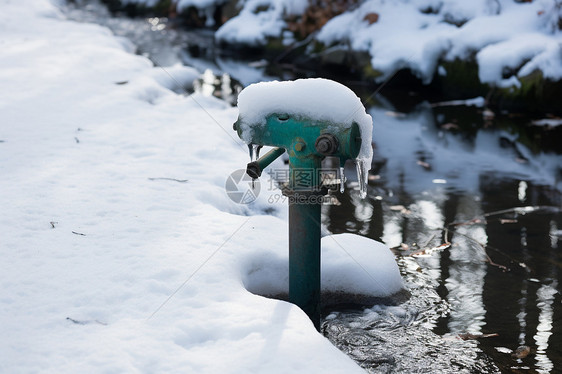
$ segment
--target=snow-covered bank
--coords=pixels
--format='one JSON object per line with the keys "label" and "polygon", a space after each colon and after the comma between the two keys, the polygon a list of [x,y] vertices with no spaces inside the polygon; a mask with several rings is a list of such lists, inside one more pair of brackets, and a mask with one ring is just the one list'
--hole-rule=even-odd
{"label": "snow-covered bank", "polygon": [[[392,1],[376,0],[331,2],[327,0],[307,1],[283,0],[179,0],[172,2],[169,14],[192,26],[220,26],[214,36],[223,48],[243,53],[249,45],[253,51],[261,49],[275,61],[282,60],[310,70],[346,71],[377,83],[385,82],[399,72],[409,85],[416,87],[420,84],[446,99],[488,96],[491,105],[502,109],[519,111],[561,113],[556,97],[562,95],[562,3],[558,0],[481,0],[469,2],[458,0],[408,0]],[[164,4],[154,0],[121,0],[122,3],[147,5]],[[198,21],[192,25],[194,16]]]}
{"label": "snow-covered bank", "polygon": [[[271,191],[263,191],[257,201],[249,206],[232,203],[223,189],[228,174],[246,165],[248,158],[245,148],[231,129],[238,113],[225,102],[198,94],[188,97],[175,94],[171,89],[191,83],[199,73],[186,67],[154,68],[148,59],[131,54],[130,42],[113,37],[105,27],[66,21],[54,4],[46,0],[1,2],[5,22],[0,30],[0,174],[0,203],[3,209],[0,218],[0,327],[1,373],[121,372],[212,373],[277,372],[363,372],[359,367],[316,332],[306,314],[291,304],[254,295],[243,286],[253,272],[268,267],[274,273],[287,259],[285,206],[267,203]],[[367,238],[331,236],[338,245],[328,248],[324,289],[385,295],[401,289],[400,278],[364,281],[379,276],[378,263],[363,263],[355,269],[345,248],[359,261],[373,259]],[[282,275],[268,277],[271,282],[283,283]],[[278,258],[278,265],[263,260]],[[273,209],[273,216],[261,212]]]}
{"label": "snow-covered bank", "polygon": [[[384,80],[400,68],[408,68],[416,74],[427,84],[431,81],[440,62],[470,59],[475,55],[478,64],[480,82],[506,86],[517,85],[517,78],[531,73],[536,69],[540,70],[545,78],[556,80],[562,79],[562,33],[557,22],[562,15],[560,5],[553,0],[518,3],[512,0],[466,2],[450,0],[444,1],[409,1],[389,2],[371,0],[365,2],[355,10],[334,18],[324,26],[316,39],[326,44],[345,43],[355,50],[369,51],[372,67],[383,74],[377,79]],[[367,14],[378,14],[378,22],[371,23],[367,21]],[[448,74],[443,67],[439,74]]]}
{"label": "snow-covered bank", "polygon": [[[457,0],[406,0],[391,2],[380,0],[361,1],[358,6],[349,5],[347,11],[329,20],[313,38],[327,46],[368,52],[371,57],[371,66],[379,74],[377,81],[384,81],[399,69],[408,68],[427,84],[432,80],[441,62],[447,61],[475,59],[478,65],[480,82],[501,86],[520,86],[518,78],[529,75],[536,70],[540,71],[545,79],[562,80],[562,33],[560,26],[562,15],[562,5],[557,0],[547,0],[528,2],[518,2],[511,0],[466,2]],[[307,7],[297,6],[293,0],[247,1],[240,14],[227,22],[217,31],[217,39],[228,42],[258,45],[267,44],[267,37],[283,38],[289,28],[288,19],[301,16]],[[441,76],[448,73],[443,66],[438,69]],[[291,43],[292,36],[286,41]]]}

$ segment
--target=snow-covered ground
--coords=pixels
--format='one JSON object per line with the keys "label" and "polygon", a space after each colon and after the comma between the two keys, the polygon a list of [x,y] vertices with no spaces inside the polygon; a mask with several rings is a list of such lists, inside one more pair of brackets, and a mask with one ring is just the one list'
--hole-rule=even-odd
{"label": "snow-covered ground", "polygon": [[[381,0],[369,0],[353,11],[334,18],[320,32],[317,39],[325,43],[346,42],[354,49],[368,51],[372,58],[371,63],[374,69],[384,72],[380,79],[385,79],[400,68],[408,67],[428,84],[441,61],[470,58],[475,53],[479,69],[480,82],[502,85],[519,85],[517,77],[528,75],[536,69],[542,71],[545,77],[555,80],[562,79],[562,33],[559,29],[557,23],[562,11],[556,0],[543,0],[521,3],[510,0],[500,0],[496,1],[482,0],[468,2],[460,0],[419,0],[388,2]],[[378,21],[371,24],[365,19],[371,12],[379,15]],[[506,70],[513,72],[507,78],[501,74]],[[442,67],[439,74],[447,74],[446,70]]]}
{"label": "snow-covered ground", "polygon": [[[371,66],[382,74],[376,79],[383,81],[399,69],[408,68],[426,83],[430,82],[436,71],[443,76],[448,73],[440,63],[446,61],[473,59],[478,63],[480,82],[503,86],[520,86],[519,78],[538,70],[542,72],[544,77],[553,80],[562,80],[562,32],[558,23],[562,16],[562,3],[558,0],[538,0],[530,2],[517,2],[513,0],[403,0],[397,1],[365,0],[357,7],[331,19],[313,38],[329,47],[334,46],[347,50],[366,51],[371,55]],[[227,22],[218,30],[216,37],[222,41],[255,45],[265,45],[269,37],[278,38],[285,37],[288,27],[286,20],[289,16],[302,14],[306,8],[306,1],[284,0],[246,0],[240,14]],[[292,42],[292,36],[288,36],[287,42]]]}
{"label": "snow-covered ground", "polygon": [[[212,373],[363,372],[358,366],[317,332],[303,311],[289,303],[257,296],[246,290],[286,289],[287,240],[286,205],[267,201],[280,192],[263,188],[258,200],[249,205],[234,204],[225,193],[225,180],[230,173],[247,165],[247,150],[231,128],[239,112],[221,100],[197,94],[182,97],[171,90],[191,83],[200,73],[180,65],[157,69],[145,58],[131,53],[134,46],[100,26],[67,21],[58,9],[63,3],[45,0],[1,1],[0,8],[5,19],[0,29],[0,193],[0,345],[2,373]],[[370,240],[347,234],[323,237],[324,249],[323,289],[367,293],[382,296],[402,288],[394,261],[378,262],[373,259],[391,256],[387,248]]]}

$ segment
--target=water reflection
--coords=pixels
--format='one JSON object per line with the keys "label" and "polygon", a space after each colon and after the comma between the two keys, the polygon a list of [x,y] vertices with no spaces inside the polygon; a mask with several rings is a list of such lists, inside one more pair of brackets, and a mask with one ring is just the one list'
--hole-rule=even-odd
{"label": "water reflection", "polygon": [[[422,106],[410,113],[396,113],[393,108],[382,106],[370,109],[375,121],[374,137],[375,151],[374,173],[379,175],[371,184],[368,203],[374,207],[370,210],[358,199],[341,199],[343,206],[330,209],[325,221],[332,231],[338,231],[339,215],[353,215],[352,228],[357,232],[383,241],[397,250],[401,270],[412,296],[399,312],[393,307],[378,306],[363,312],[341,312],[326,321],[326,335],[371,372],[454,372],[511,372],[526,368],[543,373],[554,373],[554,362],[562,363],[560,351],[553,348],[552,339],[557,339],[557,346],[562,344],[562,339],[552,332],[561,322],[556,320],[558,276],[545,268],[545,261],[560,267],[560,254],[547,251],[557,247],[560,220],[562,160],[560,154],[553,152],[532,153],[514,134],[494,127],[486,129],[475,123],[476,129],[469,133],[450,131],[447,115]],[[411,336],[408,356],[399,345],[404,325]],[[530,346],[530,355],[520,358],[513,356],[518,346]],[[418,361],[423,354],[444,360],[447,364]],[[391,360],[372,350],[386,350],[401,355]],[[448,249],[430,252],[422,249],[435,248],[448,240],[452,243]],[[536,207],[511,209],[522,204],[554,206],[544,211]],[[382,222],[382,231],[364,230],[374,222]],[[351,336],[371,337],[358,346],[351,340]],[[456,355],[462,345],[462,362],[457,362],[448,355]],[[479,339],[459,344],[459,337]],[[441,347],[446,346],[443,351],[433,349],[439,339]],[[506,212],[490,215],[485,213],[500,210]],[[396,343],[389,346],[390,334]],[[480,109],[464,109],[477,114]],[[493,365],[482,352],[493,358]]]}
{"label": "water reflection", "polygon": [[458,200],[457,213],[454,222],[470,222],[470,224],[462,224],[456,228],[451,241],[452,245],[449,250],[450,254],[449,275],[445,282],[448,291],[447,298],[452,307],[448,325],[450,332],[454,334],[465,333],[480,334],[485,323],[484,319],[486,311],[483,304],[482,296],[484,281],[487,272],[486,255],[483,246],[488,242],[484,224],[472,224],[471,220],[475,217],[480,217],[483,213],[480,206],[480,201],[466,194]]}
{"label": "water reflection", "polygon": [[547,352],[549,345],[549,339],[552,334],[553,322],[553,309],[554,297],[557,293],[557,281],[550,285],[542,285],[537,292],[537,306],[540,310],[537,329],[534,339],[536,343],[536,357],[538,372],[543,373],[550,373],[554,368],[552,361],[548,357]]}
{"label": "water reflection", "polygon": [[214,96],[222,99],[235,106],[240,87],[234,82],[233,82],[229,74],[223,73],[219,76],[215,75],[211,69],[206,69],[202,74],[199,80],[194,82],[194,90],[206,96]]}

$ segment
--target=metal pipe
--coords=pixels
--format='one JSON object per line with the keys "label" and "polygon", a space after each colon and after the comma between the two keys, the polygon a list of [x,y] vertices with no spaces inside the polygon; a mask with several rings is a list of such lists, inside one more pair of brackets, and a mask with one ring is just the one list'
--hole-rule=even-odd
{"label": "metal pipe", "polygon": [[321,204],[313,204],[299,203],[297,195],[293,195],[294,199],[289,198],[289,301],[302,309],[310,318],[317,330],[320,330],[320,276],[321,254],[320,245],[321,233],[320,229],[321,209]]}
{"label": "metal pipe", "polygon": [[321,249],[321,198],[324,194],[320,185],[321,157],[293,157],[289,159],[290,175],[289,187],[284,193],[288,196],[289,204],[289,301],[300,307],[310,318],[317,330],[320,330],[320,303],[321,285],[320,281]]}
{"label": "metal pipe", "polygon": [[248,162],[246,172],[251,178],[256,179],[260,177],[262,173],[262,171],[285,152],[284,148],[279,147],[271,150],[257,160],[249,163]]}

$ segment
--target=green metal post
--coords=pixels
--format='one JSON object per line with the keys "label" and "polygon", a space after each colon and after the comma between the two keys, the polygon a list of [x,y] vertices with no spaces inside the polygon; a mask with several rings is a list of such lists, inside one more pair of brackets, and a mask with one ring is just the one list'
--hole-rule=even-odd
{"label": "green metal post", "polygon": [[320,330],[320,293],[321,279],[320,275],[321,257],[320,245],[321,233],[319,224],[321,208],[321,204],[309,204],[289,203],[289,301],[300,307],[310,318],[317,330]]}
{"label": "green metal post", "polygon": [[319,174],[322,160],[318,157],[309,157],[307,158],[292,158],[289,164],[291,177],[288,190],[286,192],[289,198],[289,301],[298,306],[308,315],[318,331],[320,327],[321,254],[321,199],[324,194],[321,190]]}

